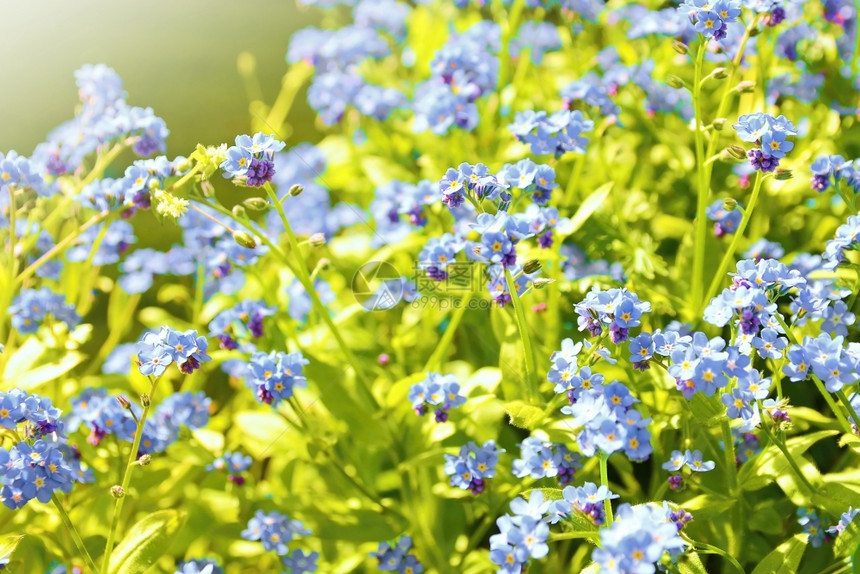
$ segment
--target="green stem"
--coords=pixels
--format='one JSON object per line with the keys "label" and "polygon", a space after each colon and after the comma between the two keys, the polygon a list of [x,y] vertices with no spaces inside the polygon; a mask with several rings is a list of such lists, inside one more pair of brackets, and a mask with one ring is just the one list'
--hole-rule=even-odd
{"label": "green stem", "polygon": [[860,428],[860,416],[853,407],[842,389],[840,389],[834,393],[842,404],[846,409],[849,415],[854,421],[854,425]]}
{"label": "green stem", "polygon": [[278,214],[285,229],[292,252],[298,264],[297,269],[297,277],[304,287],[314,306],[334,337],[341,351],[354,370],[356,378],[363,384],[359,385],[365,392],[371,403],[378,408],[379,404],[372,392],[369,384],[359,367],[358,361],[346,343],[324,304],[322,303],[310,277],[309,271],[296,237],[288,221],[282,205],[278,200],[277,196],[271,184],[267,183],[264,187]]}
{"label": "green stem", "polygon": [[[778,440],[769,429],[762,419],[761,427],[769,439],[782,453],[800,481],[806,489],[807,493],[810,497],[815,493],[815,489],[809,482],[801,470],[783,442]],[[765,413],[764,407],[762,406],[761,401],[757,401],[760,413]]]}
{"label": "green stem", "polygon": [[717,547],[705,543],[695,542],[693,545],[697,551],[721,556],[732,564],[739,573],[745,574],[745,571],[741,564],[731,555],[725,551]]}
{"label": "green stem", "polygon": [[118,143],[111,148],[106,154],[98,156],[93,168],[83,180],[78,184],[75,195],[76,195],[90,183],[103,175],[105,170],[120,154],[125,148],[124,143]]}
{"label": "green stem", "polygon": [[74,526],[68,514],[63,507],[56,495],[52,495],[52,502],[57,509],[61,519],[67,529],[70,533],[78,550],[86,563],[93,573],[99,572],[97,566],[86,548],[80,535]]}
{"label": "green stem", "polygon": [[523,306],[516,289],[516,285],[512,277],[508,268],[506,266],[505,271],[508,288],[514,308],[519,331],[524,351],[527,386],[533,401],[536,404],[540,402],[540,395],[536,378],[535,379],[536,362],[528,330]]}
{"label": "green stem", "polygon": [[724,255],[718,268],[716,273],[713,278],[704,299],[699,299],[697,304],[699,305],[696,316],[699,316],[704,308],[715,294],[719,286],[724,279],[730,264],[733,260],[741,238],[749,222],[758,200],[763,179],[763,174],[760,170],[756,176],[754,186],[750,200],[744,211],[743,216],[738,228],[734,234],[728,249]]}
{"label": "green stem", "polygon": [[[601,484],[609,488],[607,463],[609,455],[601,451],[598,454],[599,461]],[[608,498],[604,500],[604,509],[606,521],[605,523],[607,527],[611,526],[613,522],[613,514],[611,502]]]}
{"label": "green stem", "polygon": [[702,72],[707,39],[701,38],[695,63],[694,82],[692,92],[692,96],[695,118],[695,125],[694,129],[697,173],[697,201],[694,252],[693,272],[691,292],[690,311],[695,314],[702,297],[705,251],[707,238],[706,231],[706,212],[709,195],[709,186],[706,175],[704,143],[703,120],[701,106],[701,88]]}
{"label": "green stem", "polygon": [[110,560],[114,545],[119,521],[130,484],[138,453],[146,421],[149,414],[158,382],[161,377],[151,378],[151,384],[148,401],[144,406],[140,419],[137,425],[134,438],[121,484],[123,495],[116,499],[114,512],[105,548],[102,570],[102,574],[107,574],[110,570]]}
{"label": "green stem", "polygon": [[425,365],[423,370],[427,372],[432,370],[441,368],[443,359],[444,359],[454,335],[467,309],[467,301],[461,300],[462,306],[456,309],[452,315],[450,321],[447,326],[435,349]]}
{"label": "green stem", "polygon": [[734,447],[734,440],[729,423],[727,419],[723,419],[721,426],[723,437],[725,457],[725,463],[727,466],[727,473],[729,480],[730,493],[734,494],[738,486],[736,465]]}

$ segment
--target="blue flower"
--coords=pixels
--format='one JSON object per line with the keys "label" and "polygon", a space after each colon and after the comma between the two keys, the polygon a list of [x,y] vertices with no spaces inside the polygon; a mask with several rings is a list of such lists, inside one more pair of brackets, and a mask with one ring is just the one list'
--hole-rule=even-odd
{"label": "blue flower", "polygon": [[251,541],[260,541],[266,550],[274,551],[278,556],[286,556],[289,550],[288,544],[298,537],[311,534],[310,530],[306,529],[300,521],[294,520],[276,511],[272,511],[267,514],[261,510],[257,510],[253,518],[249,520],[247,527],[241,534],[243,539]]}

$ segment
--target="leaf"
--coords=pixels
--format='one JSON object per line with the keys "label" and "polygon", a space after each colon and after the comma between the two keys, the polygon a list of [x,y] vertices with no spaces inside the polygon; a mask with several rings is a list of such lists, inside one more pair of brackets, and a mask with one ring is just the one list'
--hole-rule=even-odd
{"label": "leaf", "polygon": [[8,560],[17,547],[19,543],[24,537],[24,535],[11,535],[0,538],[0,559],[4,559]]}
{"label": "leaf", "polygon": [[610,181],[600,187],[592,193],[585,199],[571,219],[569,225],[559,232],[560,236],[565,237],[571,235],[581,228],[582,226],[591,216],[604,202],[615,183]]}
{"label": "leaf", "polygon": [[757,505],[749,518],[748,525],[750,529],[769,534],[779,535],[783,529],[783,521],[784,517],[774,508],[772,500]]}
{"label": "leaf", "polygon": [[543,492],[546,501],[557,500],[563,499],[563,493],[562,489],[557,488],[543,487],[525,490],[520,496],[527,500],[530,498],[532,492],[537,491]]}
{"label": "leaf", "polygon": [[186,520],[186,512],[177,510],[161,510],[148,515],[135,524],[115,549],[112,554],[110,574],[141,574],[145,572],[167,551],[170,544]]}
{"label": "leaf", "polygon": [[698,554],[693,551],[682,554],[678,560],[678,568],[681,574],[708,574],[708,573]]}
{"label": "leaf", "polygon": [[720,497],[710,494],[702,494],[681,503],[685,511],[689,511],[697,519],[701,519],[706,520],[720,516],[730,509],[736,503],[735,499]]}
{"label": "leaf", "polygon": [[718,402],[712,397],[707,397],[700,393],[695,393],[692,397],[688,404],[696,420],[707,427],[714,426],[720,419],[725,414],[723,409],[718,406]]}
{"label": "leaf", "polygon": [[860,547],[860,520],[855,519],[846,527],[844,531],[838,534],[833,547],[834,555],[838,557],[847,557]]}
{"label": "leaf", "polygon": [[509,423],[519,428],[531,430],[544,418],[543,410],[537,407],[529,405],[522,401],[513,401],[505,404],[504,407],[510,418]]}
{"label": "leaf", "polygon": [[860,437],[852,434],[844,434],[839,441],[839,446],[843,447],[847,446],[857,453],[860,453]]}
{"label": "leaf", "polygon": [[770,553],[757,565],[751,574],[795,574],[798,570],[798,566],[805,551],[806,547],[806,537],[803,535],[796,535],[787,540]]}
{"label": "leaf", "polygon": [[30,390],[44,383],[56,380],[70,371],[84,360],[85,355],[75,352],[68,352],[61,358],[59,362],[41,366],[29,371],[15,379],[15,386],[24,390]]}
{"label": "leaf", "polygon": [[[281,416],[273,412],[247,411],[242,411],[235,414],[234,419],[236,425],[241,432],[239,436],[241,444],[247,449],[249,454],[256,459],[274,454],[277,450],[288,447],[291,441],[295,440],[299,433],[298,429],[294,429]],[[288,434],[291,440],[285,440],[282,444],[277,445],[280,439],[286,439]]]}
{"label": "leaf", "polygon": [[[776,476],[792,472],[788,462],[782,452],[775,445],[770,445],[753,459],[742,466],[738,474],[738,482],[744,490],[753,491],[765,487],[773,481]],[[792,457],[798,458],[815,443],[823,439],[838,434],[837,430],[824,430],[791,438],[786,441],[786,447]]]}

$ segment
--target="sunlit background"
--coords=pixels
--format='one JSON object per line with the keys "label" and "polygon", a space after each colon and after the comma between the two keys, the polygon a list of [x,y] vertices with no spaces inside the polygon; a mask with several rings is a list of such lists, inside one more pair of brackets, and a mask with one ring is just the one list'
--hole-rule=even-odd
{"label": "sunlit background", "polygon": [[[197,142],[210,144],[231,141],[235,135],[249,130],[249,100],[256,97],[270,104],[274,99],[286,68],[285,55],[290,36],[295,30],[315,23],[321,11],[298,6],[295,0],[261,1],[217,0],[160,0],[109,2],[93,0],[43,0],[4,3],[2,14],[4,24],[0,44],[0,151],[13,149],[26,156],[57,125],[73,116],[78,97],[73,72],[84,64],[106,63],[122,77],[130,105],[152,107],[170,129],[167,156],[187,155]],[[258,85],[244,81],[237,71],[237,57],[244,51],[256,57]],[[304,118],[305,100],[301,97],[290,121],[310,126],[311,120]]]}

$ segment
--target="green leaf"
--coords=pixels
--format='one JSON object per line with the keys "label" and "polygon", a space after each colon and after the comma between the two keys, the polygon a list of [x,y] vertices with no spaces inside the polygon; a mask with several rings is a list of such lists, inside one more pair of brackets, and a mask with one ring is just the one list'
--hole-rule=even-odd
{"label": "green leaf", "polygon": [[112,553],[110,574],[141,574],[145,572],[167,551],[170,544],[186,520],[186,512],[177,510],[161,510],[148,515],[134,525]]}
{"label": "green leaf", "polygon": [[698,554],[693,551],[682,554],[678,560],[678,568],[681,574],[708,574],[708,573]]}
{"label": "green leaf", "polygon": [[780,534],[783,529],[783,522],[784,516],[778,512],[773,506],[773,502],[769,500],[756,506],[749,519],[748,524],[750,529],[769,534]]}
{"label": "green leaf", "polygon": [[[738,474],[738,482],[744,490],[753,491],[764,487],[771,483],[777,476],[793,472],[784,454],[774,445],[770,445],[751,460],[742,466]],[[791,438],[786,441],[786,448],[796,460],[814,444],[822,439],[838,434],[837,430],[824,430]]]}
{"label": "green leaf", "polygon": [[735,504],[736,500],[725,497],[720,497],[710,494],[703,494],[685,501],[679,505],[694,515],[697,519],[708,520],[722,515],[727,511]]}
{"label": "green leaf", "polygon": [[770,553],[757,565],[751,574],[795,574],[798,570],[798,566],[805,551],[806,547],[806,536],[798,534],[787,540]]}
{"label": "green leaf", "polygon": [[24,535],[11,535],[7,536],[3,536],[0,540],[0,559],[4,559],[8,560],[17,547],[19,543],[24,537]]}
{"label": "green leaf", "polygon": [[537,407],[529,405],[522,401],[513,401],[505,404],[504,407],[510,418],[510,424],[520,428],[531,430],[544,418],[543,410]]}
{"label": "green leaf", "polygon": [[73,351],[69,351],[57,362],[41,366],[27,372],[15,379],[15,387],[28,391],[42,384],[58,379],[70,371],[84,360],[85,356]]}
{"label": "green leaf", "polygon": [[833,549],[835,557],[847,557],[860,548],[860,520],[855,519],[847,526],[843,532],[839,533],[834,542]]}
{"label": "green leaf", "polygon": [[613,186],[615,183],[610,181],[601,186],[587,197],[580,206],[570,221],[570,224],[559,231],[559,236],[564,237],[568,236],[579,230],[595,211],[602,206]]}
{"label": "green leaf", "polygon": [[527,500],[530,498],[532,492],[537,490],[544,493],[545,500],[549,501],[552,500],[559,500],[563,499],[563,493],[562,489],[556,488],[540,487],[542,488],[535,488],[524,491],[520,496]]}
{"label": "green leaf", "polygon": [[[281,416],[273,412],[247,411],[240,411],[234,415],[234,421],[240,432],[239,438],[241,443],[255,459],[267,456],[271,456],[279,449],[283,449],[295,442],[300,435],[299,430],[294,428]],[[279,445],[275,446],[280,440],[284,441]]]}
{"label": "green leaf", "polygon": [[709,427],[713,426],[718,423],[721,417],[725,416],[724,410],[719,406],[719,402],[712,397],[707,397],[702,393],[695,393],[689,402],[689,405],[695,419],[704,426]]}
{"label": "green leaf", "polygon": [[857,453],[860,453],[860,437],[852,434],[844,434],[839,441],[839,446],[843,447],[847,446]]}

